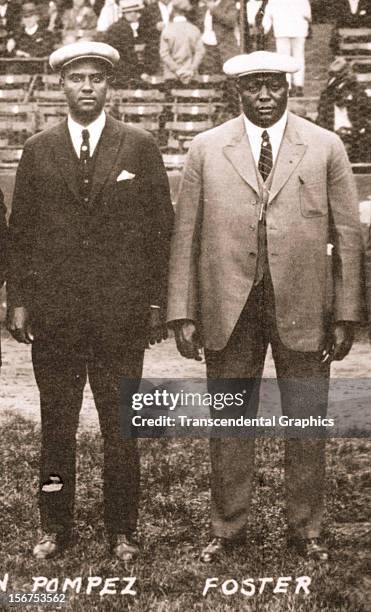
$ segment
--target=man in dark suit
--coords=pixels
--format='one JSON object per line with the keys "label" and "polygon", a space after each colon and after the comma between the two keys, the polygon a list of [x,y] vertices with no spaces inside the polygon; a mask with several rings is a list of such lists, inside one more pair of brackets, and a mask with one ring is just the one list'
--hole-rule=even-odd
{"label": "man in dark suit", "polygon": [[166,27],[169,22],[171,13],[171,4],[169,0],[159,0],[146,5],[143,10],[139,19],[138,39],[145,44],[144,55],[144,69],[147,74],[155,74],[159,72],[161,66],[159,50],[160,50],[160,40],[162,30]]}
{"label": "man in dark suit", "polygon": [[[261,51],[232,58],[224,65],[225,72],[237,79],[243,110],[242,115],[196,137],[189,150],[178,199],[170,265],[168,319],[174,329],[178,348],[183,357],[200,359],[199,350],[203,343],[210,391],[238,391],[248,399],[242,407],[232,406],[230,416],[256,418],[259,402],[259,389],[267,348],[271,344],[280,390],[283,415],[294,419],[326,417],[331,360],[342,360],[352,347],[354,325],[361,317],[361,288],[360,277],[362,244],[356,191],[351,168],[341,141],[337,136],[287,111],[288,82],[285,75],[300,69],[295,60],[288,56]],[[213,437],[210,441],[211,463],[211,519],[214,538],[202,553],[202,561],[209,562],[223,554],[225,547],[245,538],[253,484],[254,438],[246,427],[239,437]],[[328,553],[319,536],[324,509],[325,441],[314,427],[306,440],[291,427],[285,443],[285,481],[290,541],[309,558],[322,562],[327,561]],[[333,245],[332,269],[329,265],[327,252],[329,240]]]}
{"label": "man in dark suit", "polygon": [[140,78],[138,60],[135,49],[135,40],[133,31],[129,22],[125,16],[125,11],[123,10],[120,19],[109,27],[108,30],[101,35],[101,39],[118,50],[120,56],[120,60],[115,69],[115,81],[117,87],[128,87],[129,80],[136,80]]}
{"label": "man in dark suit", "polygon": [[68,119],[30,138],[26,143],[17,173],[10,225],[10,267],[8,279],[9,329],[18,342],[32,343],[32,360],[41,403],[42,440],[39,502],[42,532],[33,552],[37,558],[53,557],[70,538],[72,528],[75,485],[76,434],[84,387],[88,375],[99,416],[104,443],[104,518],[112,550],[120,559],[129,560],[139,552],[133,537],[137,522],[139,483],[139,460],[135,440],[122,440],[120,433],[119,404],[120,380],[126,378],[140,379],[145,346],[162,340],[169,237],[172,221],[172,209],[167,178],[160,153],[152,137],[143,130],[126,126],[103,112],[111,71],[119,58],[118,51],[103,43],[77,42],[55,51],[50,58],[52,69],[61,70],[61,81],[69,108]]}
{"label": "man in dark suit", "polygon": [[329,16],[336,21],[336,28],[360,28],[371,27],[371,8],[369,0],[334,0],[329,5]]}

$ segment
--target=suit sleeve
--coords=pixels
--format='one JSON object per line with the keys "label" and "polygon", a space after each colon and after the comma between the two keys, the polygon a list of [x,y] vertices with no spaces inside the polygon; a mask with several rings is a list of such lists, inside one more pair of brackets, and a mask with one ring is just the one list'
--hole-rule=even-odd
{"label": "suit sleeve", "polygon": [[166,313],[167,291],[167,285],[169,262],[170,243],[174,214],[170,194],[169,182],[161,154],[154,140],[151,136],[146,142],[143,158],[148,179],[148,199],[152,204],[149,208],[151,217],[148,221],[148,230],[146,244],[146,250],[148,266],[149,290],[150,304],[161,308],[162,312]]}
{"label": "suit sleeve", "polygon": [[32,255],[36,226],[36,216],[37,212],[36,205],[37,200],[34,189],[33,180],[33,156],[31,148],[26,144],[17,171],[9,225],[8,271],[7,282],[7,296],[9,305],[14,307],[25,305],[25,285],[32,275]]}
{"label": "suit sleeve", "polygon": [[4,203],[4,199],[2,191],[0,189],[0,286],[2,286],[4,282],[6,277],[7,263],[7,257],[8,235],[8,230],[6,220],[6,208]]}
{"label": "suit sleeve", "polygon": [[169,322],[181,319],[189,319],[195,322],[199,320],[199,301],[198,262],[202,220],[202,165],[198,139],[196,137],[189,150],[184,168],[176,207],[175,226],[172,238],[170,262],[168,298],[168,309],[167,318]]}
{"label": "suit sleeve", "polygon": [[215,21],[232,30],[234,30],[237,23],[237,11],[235,5],[235,3],[230,0],[222,0],[219,4],[211,10],[212,16]]}
{"label": "suit sleeve", "polygon": [[333,253],[334,321],[350,321],[357,322],[362,319],[362,289],[361,284],[363,247],[358,205],[358,198],[352,170],[343,144],[339,138],[335,136],[333,142],[331,157],[328,168],[328,196],[332,222],[330,240],[334,246]]}

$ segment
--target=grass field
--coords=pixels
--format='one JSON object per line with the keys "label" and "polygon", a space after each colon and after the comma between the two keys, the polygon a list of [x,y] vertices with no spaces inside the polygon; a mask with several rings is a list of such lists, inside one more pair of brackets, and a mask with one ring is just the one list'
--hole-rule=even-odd
{"label": "grass field", "polygon": [[[332,553],[332,563],[325,570],[305,563],[302,559],[286,550],[283,503],[282,440],[259,440],[255,492],[247,546],[236,551],[216,565],[204,567],[198,560],[198,551],[208,536],[208,445],[206,440],[141,440],[142,472],[142,494],[140,532],[143,554],[131,570],[108,556],[102,520],[101,476],[102,452],[100,435],[84,431],[79,436],[76,524],[78,538],[69,553],[55,560],[37,561],[32,558],[31,551],[37,527],[36,495],[38,472],[39,428],[34,422],[8,416],[1,430],[2,472],[0,497],[2,501],[1,522],[0,580],[9,572],[8,592],[30,592],[35,575],[59,579],[59,592],[65,578],[82,577],[81,593],[68,591],[69,603],[59,609],[82,611],[107,611],[122,610],[168,612],[250,610],[276,612],[310,612],[335,610],[357,612],[369,609],[370,593],[366,570],[367,533],[369,529],[368,506],[362,490],[367,484],[367,453],[370,449],[370,441],[362,439],[330,440],[328,446],[328,476],[327,511],[324,527]],[[249,597],[239,594],[225,596],[219,589],[211,589],[205,598],[202,594],[206,578],[217,577],[221,581],[233,578],[239,582],[247,578],[295,576],[311,576],[310,595],[295,594],[292,587],[287,594],[273,594],[269,584],[262,594]],[[137,576],[136,595],[98,595],[101,586],[88,595],[86,589],[88,577],[120,578],[132,575]],[[56,605],[39,607],[54,610]],[[124,585],[120,580],[117,587],[120,591]]]}

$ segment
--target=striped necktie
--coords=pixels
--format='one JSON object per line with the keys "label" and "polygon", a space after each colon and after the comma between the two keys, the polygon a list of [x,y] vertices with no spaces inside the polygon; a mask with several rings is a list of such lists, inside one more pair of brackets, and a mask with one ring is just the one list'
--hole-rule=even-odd
{"label": "striped necktie", "polygon": [[273,166],[273,162],[272,149],[268,133],[265,129],[262,133],[262,141],[259,161],[258,166],[259,171],[262,177],[264,182],[265,182],[269,175],[271,171]]}

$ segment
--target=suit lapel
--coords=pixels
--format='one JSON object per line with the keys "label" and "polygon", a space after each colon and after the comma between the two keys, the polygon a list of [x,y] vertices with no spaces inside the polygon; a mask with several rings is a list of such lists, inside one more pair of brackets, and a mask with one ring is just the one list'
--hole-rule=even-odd
{"label": "suit lapel", "polygon": [[98,148],[95,164],[90,199],[90,207],[92,208],[97,197],[101,191],[109,177],[116,169],[116,161],[122,144],[123,136],[123,130],[119,130],[119,125],[110,117],[106,116],[106,124],[102,133]]}
{"label": "suit lapel", "polygon": [[235,128],[230,141],[223,149],[225,155],[238,173],[249,186],[259,195],[259,187],[256,172],[256,168],[248,138],[246,132],[243,120],[243,116],[242,115],[235,120]]}
{"label": "suit lapel", "polygon": [[[115,165],[122,142],[123,138],[123,132],[111,117],[107,116],[106,123],[99,142],[93,177],[89,209],[92,208],[96,199],[111,173],[113,173],[116,169]],[[56,137],[53,142],[55,162],[59,171],[63,177],[68,188],[73,193],[75,206],[81,207],[76,160],[73,154],[73,149],[68,132],[67,119],[56,126]]]}
{"label": "suit lapel", "polygon": [[67,120],[64,120],[55,127],[56,133],[53,143],[55,162],[59,171],[64,179],[67,186],[74,196],[74,200],[76,205],[80,206],[80,198],[78,180],[76,165],[76,161],[73,155],[73,150],[68,131]]}
{"label": "suit lapel", "polygon": [[273,200],[283,187],[301,160],[305,153],[307,147],[302,141],[295,128],[294,119],[289,112],[288,120],[274,169],[272,184],[270,190],[268,204]]}

